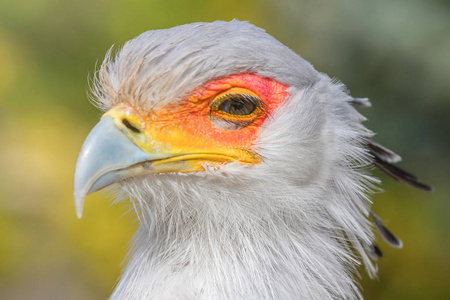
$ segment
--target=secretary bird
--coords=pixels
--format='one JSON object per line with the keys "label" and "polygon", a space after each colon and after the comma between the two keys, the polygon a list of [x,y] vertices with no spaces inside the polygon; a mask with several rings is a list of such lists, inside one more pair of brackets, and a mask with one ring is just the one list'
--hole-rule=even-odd
{"label": "secretary bird", "polygon": [[403,243],[391,233],[371,210],[370,194],[379,181],[368,175],[367,169],[374,165],[395,179],[423,190],[432,189],[393,164],[400,161],[400,156],[371,140],[372,133],[361,124],[365,119],[354,109],[354,105],[370,106],[369,100],[351,97],[342,84],[315,70],[312,65],[261,29],[247,23],[234,20],[230,22],[195,23],[162,30],[148,31],[127,42],[117,54],[108,52],[92,85],[94,103],[105,113],[84,142],[77,161],[74,179],[74,195],[77,214],[81,218],[85,196],[110,185],[117,190],[117,201],[130,198],[140,224],[133,239],[128,263],[110,299],[361,299],[362,295],[354,278],[357,266],[363,263],[370,276],[376,273],[374,262],[382,254],[374,241],[369,215],[382,239],[395,248]]}

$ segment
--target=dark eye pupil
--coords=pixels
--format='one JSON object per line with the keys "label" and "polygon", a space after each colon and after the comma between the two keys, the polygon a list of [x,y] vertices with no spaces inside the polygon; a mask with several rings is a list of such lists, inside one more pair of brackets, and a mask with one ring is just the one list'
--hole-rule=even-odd
{"label": "dark eye pupil", "polygon": [[232,110],[238,111],[244,108],[244,104],[236,102],[232,104],[231,109]]}
{"label": "dark eye pupil", "polygon": [[224,101],[219,105],[218,110],[220,110],[233,115],[248,115],[252,113],[256,108],[256,104],[251,101],[246,101],[242,99],[232,98],[231,98]]}

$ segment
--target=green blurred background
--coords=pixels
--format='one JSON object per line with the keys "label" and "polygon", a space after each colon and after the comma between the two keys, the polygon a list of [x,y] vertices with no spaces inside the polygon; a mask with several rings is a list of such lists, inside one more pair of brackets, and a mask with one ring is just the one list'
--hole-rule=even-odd
{"label": "green blurred background", "polygon": [[399,184],[379,173],[375,174],[383,179],[386,192],[374,196],[374,209],[404,242],[404,250],[394,250],[380,242],[385,257],[379,261],[380,279],[372,281],[364,276],[362,285],[367,299],[450,299],[449,211],[450,149],[450,4],[445,0],[359,1],[230,0],[226,1],[172,0],[91,0],[69,1],[47,0],[1,0],[0,8],[0,299],[106,299],[120,273],[120,265],[125,255],[128,242],[136,226],[125,206],[113,205],[101,192],[88,197],[83,219],[76,219],[72,199],[72,177],[75,161],[82,142],[101,114],[88,102],[86,95],[88,73],[94,72],[96,63],[112,44],[119,45],[145,31],[199,21],[230,20],[234,18],[245,20],[263,28],[308,60],[319,70],[339,79],[346,84],[355,97],[370,97],[374,107],[361,111],[371,120],[365,124],[377,133],[376,139],[403,155],[402,166],[420,175],[422,180],[435,186],[436,191],[429,194]]}

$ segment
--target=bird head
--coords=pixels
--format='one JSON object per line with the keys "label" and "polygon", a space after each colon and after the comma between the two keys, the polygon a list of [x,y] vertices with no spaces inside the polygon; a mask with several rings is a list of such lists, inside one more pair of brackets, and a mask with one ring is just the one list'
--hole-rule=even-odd
{"label": "bird head", "polygon": [[259,28],[240,21],[199,23],[147,32],[126,43],[116,54],[109,51],[98,72],[92,88],[94,102],[104,113],[100,121],[90,133],[81,149],[76,166],[74,181],[74,192],[77,215],[81,217],[85,196],[110,185],[119,189],[118,198],[130,198],[144,229],[139,237],[165,240],[159,244],[171,258],[178,249],[192,249],[192,237],[200,238],[202,245],[192,252],[203,253],[205,258],[220,256],[213,245],[235,262],[232,268],[244,262],[259,261],[251,266],[247,264],[239,273],[259,274],[262,279],[269,271],[249,270],[254,266],[264,266],[267,259],[277,257],[278,278],[286,285],[289,280],[320,282],[306,287],[307,292],[323,288],[342,298],[355,294],[357,289],[347,270],[355,265],[354,253],[349,243],[362,258],[371,274],[376,271],[365,252],[374,254],[365,246],[372,244],[373,237],[367,216],[370,212],[368,194],[375,180],[366,174],[365,168],[374,162],[398,175],[396,179],[416,180],[389,169],[390,164],[400,158],[385,148],[369,140],[372,133],[360,123],[365,120],[351,105],[367,103],[350,96],[343,85],[318,72],[305,60]]}
{"label": "bird head", "polygon": [[233,21],[186,25],[164,30],[147,32],[128,42],[115,57],[108,54],[100,69],[93,90],[96,104],[105,112],[100,122],[88,137],[81,151],[74,183],[78,215],[80,216],[85,195],[114,183],[125,186],[131,183],[166,175],[164,180],[198,182],[197,186],[205,185],[204,181],[220,179],[225,185],[218,187],[212,182],[203,188],[217,187],[220,191],[258,188],[263,195],[268,185],[278,187],[281,194],[286,184],[307,188],[318,185],[317,179],[326,180],[335,141],[335,124],[329,107],[335,96],[340,97],[342,109],[355,114],[351,118],[359,120],[357,113],[344,102],[349,96],[328,81],[307,62],[260,29],[243,22]]}

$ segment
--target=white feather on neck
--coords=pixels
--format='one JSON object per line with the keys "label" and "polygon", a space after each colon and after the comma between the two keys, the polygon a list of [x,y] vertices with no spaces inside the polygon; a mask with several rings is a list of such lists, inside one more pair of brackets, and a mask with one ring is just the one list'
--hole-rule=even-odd
{"label": "white feather on neck", "polygon": [[371,275],[376,271],[363,250],[360,240],[369,243],[373,237],[367,217],[369,206],[366,194],[372,179],[363,173],[370,160],[362,144],[370,134],[360,123],[363,119],[347,102],[349,96],[343,91],[343,87],[323,75],[319,83],[299,91],[290,89],[291,99],[269,119],[261,130],[255,149],[263,159],[261,164],[248,167],[236,163],[194,174],[168,174],[145,176],[128,180],[121,187],[123,192],[131,197],[141,224],[134,238],[129,262],[111,299],[353,299],[362,297],[352,276],[361,257]]}

